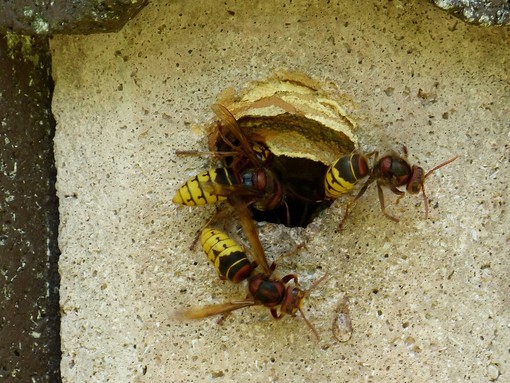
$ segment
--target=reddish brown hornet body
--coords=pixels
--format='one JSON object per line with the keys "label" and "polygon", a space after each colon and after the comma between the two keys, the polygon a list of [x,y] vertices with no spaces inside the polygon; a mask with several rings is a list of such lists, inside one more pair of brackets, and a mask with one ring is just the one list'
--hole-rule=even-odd
{"label": "reddish brown hornet body", "polygon": [[[386,217],[398,223],[398,218],[386,213],[384,200],[383,187],[389,188],[395,194],[402,198],[406,192],[410,194],[417,194],[422,192],[424,201],[425,211],[425,218],[428,218],[429,209],[427,196],[425,190],[425,180],[434,172],[438,169],[449,164],[457,159],[458,155],[436,166],[426,173],[423,168],[417,165],[411,165],[406,159],[396,152],[391,152],[378,159],[377,153],[375,153],[375,163],[370,173],[369,177],[354,199],[351,204],[357,201],[365,192],[369,185],[376,181],[381,209]],[[348,206],[340,225],[341,227],[347,216],[349,211]],[[398,190],[401,186],[406,186],[406,191]],[[405,156],[408,149],[404,148]]]}

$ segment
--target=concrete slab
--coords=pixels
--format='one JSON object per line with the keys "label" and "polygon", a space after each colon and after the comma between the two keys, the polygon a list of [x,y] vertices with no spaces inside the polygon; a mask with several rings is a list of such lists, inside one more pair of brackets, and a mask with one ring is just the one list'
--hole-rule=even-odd
{"label": "concrete slab", "polygon": [[[508,245],[510,224],[508,211],[510,100],[509,30],[467,26],[426,2],[312,3],[300,0],[291,2],[217,3],[175,1],[168,4],[153,2],[119,33],[96,36],[57,36],[52,41],[56,87],[54,105],[58,125],[55,139],[61,218],[59,243],[61,248],[62,381],[169,382],[235,381],[274,382],[457,382],[506,381],[510,380],[508,345],[510,334]],[[176,149],[205,149],[204,131],[194,127],[211,121],[210,104],[228,87],[239,89],[252,80],[265,78],[279,68],[300,71],[322,82],[333,82],[356,102],[350,112],[358,122],[362,149],[384,151],[406,143],[413,161],[428,169],[458,153],[460,159],[431,176],[427,184],[431,207],[430,219],[424,221],[422,197],[409,195],[397,206],[388,198],[389,210],[402,219],[396,224],[381,216],[375,188],[370,188],[341,232],[335,232],[345,201],[338,201],[304,230],[261,225],[261,237],[271,260],[304,240],[307,248],[279,262],[278,273],[297,272],[305,288],[327,271],[331,276],[305,303],[305,312],[322,336],[319,343],[299,317],[273,321],[265,308],[253,308],[233,313],[221,327],[214,318],[190,323],[172,322],[170,315],[176,308],[243,298],[246,288],[219,281],[200,250],[188,250],[193,235],[213,213],[213,208],[194,209],[173,206],[170,198],[182,181],[208,167],[208,159],[176,156]],[[347,343],[336,342],[331,331],[337,306],[347,294],[355,333]]]}

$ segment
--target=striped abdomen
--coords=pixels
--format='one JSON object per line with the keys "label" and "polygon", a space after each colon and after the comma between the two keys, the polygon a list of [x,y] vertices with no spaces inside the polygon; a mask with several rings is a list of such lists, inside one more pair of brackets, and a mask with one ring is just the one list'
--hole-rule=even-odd
{"label": "striped abdomen", "polygon": [[217,168],[203,172],[191,178],[183,185],[177,191],[173,198],[174,203],[190,206],[195,206],[209,204],[213,204],[219,201],[224,201],[227,197],[223,195],[218,195],[214,193],[214,184],[230,186],[236,184],[234,172],[229,168]]}
{"label": "striped abdomen", "polygon": [[204,228],[201,234],[200,239],[203,249],[209,260],[214,266],[221,278],[228,279],[237,284],[252,274],[253,267],[242,247],[240,246],[225,233],[216,229]]}
{"label": "striped abdomen", "polygon": [[359,180],[369,175],[369,166],[366,157],[360,154],[351,153],[351,154],[340,158],[336,161],[327,169],[325,177],[325,194],[327,198],[335,199],[350,191]]}

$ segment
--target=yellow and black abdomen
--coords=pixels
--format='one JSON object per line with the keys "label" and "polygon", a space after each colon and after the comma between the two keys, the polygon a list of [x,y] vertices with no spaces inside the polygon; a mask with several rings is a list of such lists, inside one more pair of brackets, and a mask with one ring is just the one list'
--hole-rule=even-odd
{"label": "yellow and black abdomen", "polygon": [[174,203],[190,206],[198,206],[215,203],[227,199],[226,195],[219,195],[214,191],[221,188],[215,188],[215,185],[222,186],[231,186],[237,183],[233,170],[229,168],[218,168],[205,171],[191,178],[183,185],[177,191],[173,198]]}
{"label": "yellow and black abdomen", "polygon": [[351,153],[351,154],[340,158],[336,161],[327,169],[325,177],[325,194],[327,198],[335,199],[350,191],[360,179],[369,175],[369,169],[368,162],[365,156],[358,154]]}
{"label": "yellow and black abdomen", "polygon": [[204,228],[201,234],[200,239],[203,249],[209,260],[214,266],[221,278],[230,280],[235,283],[238,283],[250,276],[253,270],[253,266],[242,247],[240,246],[225,233],[216,229]]}

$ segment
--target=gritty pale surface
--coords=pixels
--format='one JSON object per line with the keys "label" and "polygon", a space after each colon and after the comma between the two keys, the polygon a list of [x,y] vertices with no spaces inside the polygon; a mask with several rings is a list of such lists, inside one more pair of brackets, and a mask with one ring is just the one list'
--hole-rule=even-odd
{"label": "gritty pale surface", "polygon": [[[57,36],[52,40],[57,130],[55,139],[61,219],[59,243],[61,249],[62,373],[64,382],[326,382],[510,382],[508,342],[510,336],[508,244],[510,228],[508,207],[510,106],[510,36],[507,30],[464,25],[427,2],[377,1],[330,3],[299,0],[291,2],[153,2],[119,33],[88,36]],[[388,210],[402,219],[397,225],[380,213],[375,186],[369,189],[340,233],[335,231],[346,200],[339,200],[304,230],[261,224],[261,236],[270,261],[303,241],[307,247],[278,261],[277,275],[296,272],[305,288],[327,271],[330,276],[305,302],[304,310],[322,337],[319,343],[300,317],[274,321],[265,308],[249,308],[234,313],[219,326],[214,318],[188,323],[173,322],[171,312],[178,308],[244,298],[246,287],[219,281],[200,249],[188,250],[195,233],[213,213],[214,208],[190,208],[172,205],[172,194],[185,179],[208,167],[208,158],[176,156],[176,149],[206,149],[204,131],[196,127],[212,121],[210,105],[228,86],[239,90],[251,80],[267,77],[280,68],[303,72],[320,81],[335,83],[358,104],[350,112],[359,124],[358,136],[364,151],[387,150],[406,143],[412,160],[427,169],[457,154],[461,158],[428,178],[427,189],[431,207],[430,219],[424,220],[422,196],[406,196],[398,206],[387,192]],[[341,343],[333,339],[332,327],[338,305],[347,294],[354,332],[349,342]]]}

